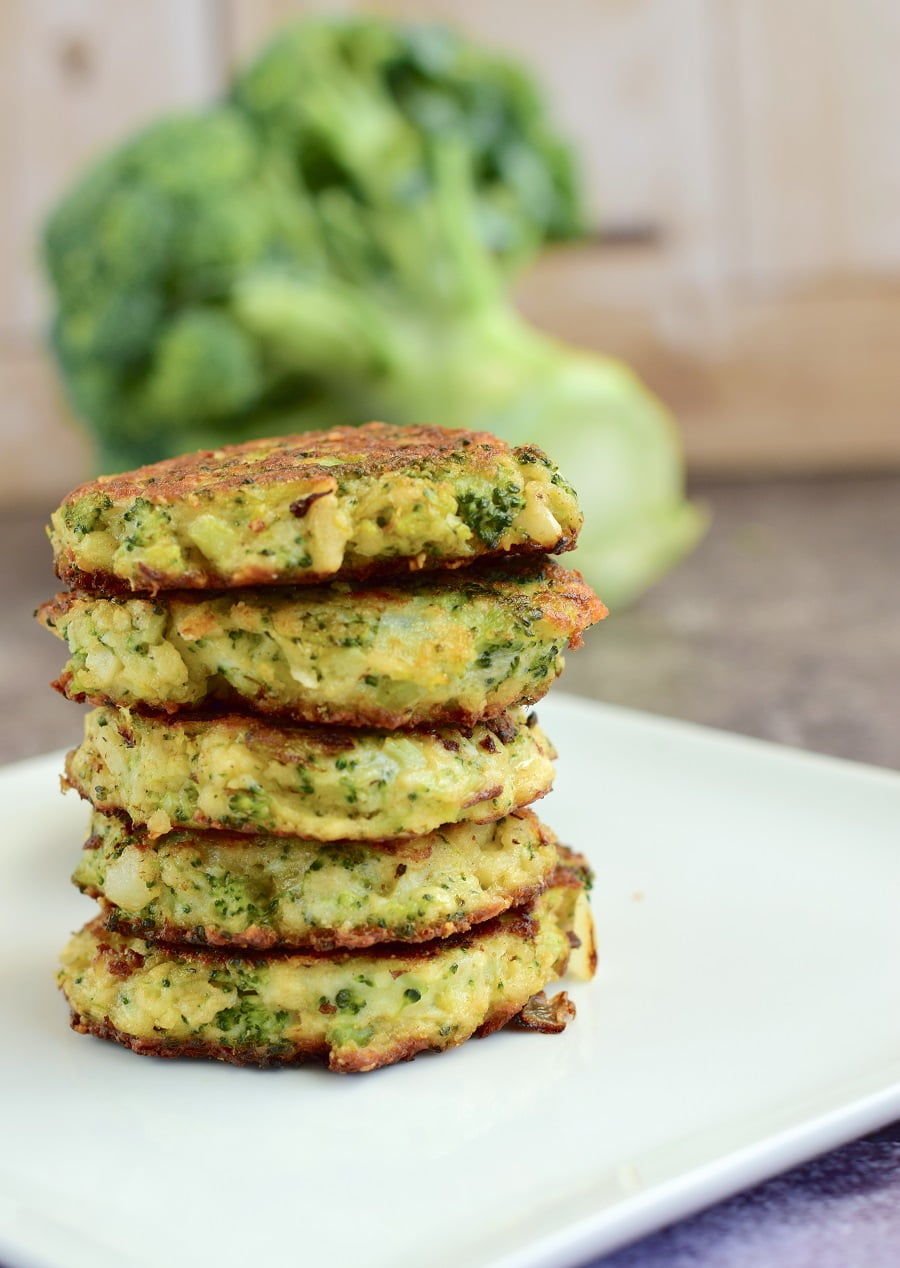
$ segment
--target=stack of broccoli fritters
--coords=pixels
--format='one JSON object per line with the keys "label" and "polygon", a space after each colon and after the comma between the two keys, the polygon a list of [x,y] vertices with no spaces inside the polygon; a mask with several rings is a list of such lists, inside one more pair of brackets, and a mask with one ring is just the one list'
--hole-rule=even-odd
{"label": "stack of broccoli fritters", "polygon": [[42,606],[38,618],[69,644],[70,659],[56,686],[71,699],[92,702],[83,742],[66,760],[66,782],[93,804],[90,834],[73,879],[102,909],[65,949],[59,979],[71,1005],[74,1027],[158,1056],[199,1055],[264,1066],[325,1056],[334,1070],[367,1070],[497,1029],[515,1017],[540,1029],[559,1029],[572,1010],[563,996],[548,1005],[540,992],[565,971],[574,945],[582,972],[593,971],[593,937],[584,897],[587,869],[526,807],[550,789],[553,748],[526,707],[543,695],[562,668],[561,652],[606,611],[581,578],[545,557],[574,546],[581,519],[572,490],[539,449],[510,449],[486,433],[376,425],[251,443],[176,459],[82,486],[55,512],[51,535],[59,575],[74,588]]}

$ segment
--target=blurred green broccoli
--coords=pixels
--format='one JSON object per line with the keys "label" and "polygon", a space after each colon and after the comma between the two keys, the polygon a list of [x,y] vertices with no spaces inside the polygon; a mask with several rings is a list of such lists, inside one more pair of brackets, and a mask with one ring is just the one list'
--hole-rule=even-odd
{"label": "blurred green broccoli", "polygon": [[508,279],[549,241],[577,236],[583,226],[571,153],[553,131],[533,82],[523,70],[442,28],[357,17],[309,20],[287,29],[234,79],[227,101],[209,110],[157,122],[101,161],[63,199],[45,226],[45,258],[57,304],[51,340],[74,411],[94,431],[101,469],[112,471],[207,445],[373,418],[487,428],[514,442],[537,440],[575,477],[590,515],[578,562],[610,602],[630,598],[690,547],[700,530],[699,516],[683,499],[681,460],[674,426],[656,401],[619,365],[547,339],[522,321],[507,298]]}

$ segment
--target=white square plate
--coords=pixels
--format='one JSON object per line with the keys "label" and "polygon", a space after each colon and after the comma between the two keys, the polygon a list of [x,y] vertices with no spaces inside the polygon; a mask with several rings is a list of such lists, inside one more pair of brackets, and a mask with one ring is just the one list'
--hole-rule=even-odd
{"label": "white square plate", "polygon": [[540,811],[563,839],[588,853],[595,866],[601,969],[594,983],[573,990],[579,1017],[560,1037],[511,1032],[366,1076],[341,1078],[316,1069],[259,1072],[209,1063],[157,1061],[70,1032],[52,977],[57,949],[94,908],[66,885],[83,832],[84,807],[54,791],[59,756],[38,759],[0,772],[3,813],[0,984],[0,1259],[10,1268],[196,1268],[197,1264],[327,1263],[332,1268],[554,1268],[602,1252],[900,1114],[900,776],[558,696],[539,710],[560,751],[557,789]]}

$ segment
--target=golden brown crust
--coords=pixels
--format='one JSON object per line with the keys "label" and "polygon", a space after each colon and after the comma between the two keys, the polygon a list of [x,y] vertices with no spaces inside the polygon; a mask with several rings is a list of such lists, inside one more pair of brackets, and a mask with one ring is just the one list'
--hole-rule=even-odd
{"label": "golden brown crust", "polygon": [[[464,929],[457,926],[452,934],[427,941],[404,942],[385,940],[370,947],[367,956],[381,961],[398,960],[407,965],[417,961],[426,962],[453,949],[464,949],[477,940],[491,935],[501,927],[507,932],[524,940],[534,937],[537,924],[532,902],[546,889],[564,886],[582,887],[581,879],[565,865],[560,865],[526,902]],[[348,943],[331,948],[307,946],[299,949],[282,941],[270,947],[252,946],[240,947],[241,959],[269,961],[300,957],[311,964],[321,960],[345,963],[359,950]],[[227,962],[234,957],[235,944],[193,943],[183,936],[169,940],[155,937],[146,941],[163,944],[182,958],[207,965]],[[110,932],[126,936],[129,927],[123,922],[112,931],[102,911],[86,926],[98,940],[100,953],[109,953],[111,949],[103,935]]]}
{"label": "golden brown crust", "polygon": [[[177,836],[185,848],[254,844],[257,837],[261,843],[284,840],[262,832],[247,833],[230,827],[214,829],[176,826],[164,837],[152,837],[139,825],[134,824],[127,813],[120,808],[103,812],[107,818],[120,820],[129,832],[129,845],[139,850],[155,851],[162,842]],[[399,838],[364,842],[366,848],[376,849],[386,854],[401,854],[405,860],[421,861],[428,858],[432,853],[427,833],[425,837]],[[545,844],[549,842],[559,847],[553,834],[529,808],[523,808],[510,812],[509,817],[533,822]],[[333,849],[360,844],[356,837],[328,842],[328,848]],[[84,849],[98,848],[102,843],[102,837],[91,833],[84,842]]]}
{"label": "golden brown crust", "polygon": [[[200,710],[174,704],[153,708],[137,701],[127,704],[131,713],[148,718],[177,718],[186,721],[212,718],[215,714],[215,706],[221,708],[223,716],[244,709],[274,723],[345,727],[369,727],[386,731],[407,730],[432,730],[447,727],[470,729],[480,722],[489,722],[496,719],[512,706],[501,702],[480,712],[475,712],[458,707],[431,708],[426,715],[416,715],[410,722],[408,715],[371,705],[355,709],[330,706],[316,706],[279,707],[262,698],[251,701],[226,687],[216,699],[214,708],[205,706]],[[68,686],[71,675],[64,673],[49,685],[70,701],[95,707],[122,707],[121,702],[103,694],[69,691]],[[540,702],[552,684],[546,682],[538,692],[518,698],[514,705],[527,706]]]}
{"label": "golden brown crust", "polygon": [[[404,599],[410,591],[415,592],[424,584],[439,591],[455,591],[463,587],[468,591],[491,590],[495,581],[540,581],[544,586],[534,595],[533,604],[563,630],[570,627],[586,628],[608,615],[608,610],[577,569],[567,568],[550,557],[515,558],[501,564],[483,556],[474,561],[454,561],[420,578],[382,578],[347,583],[347,589],[364,606],[371,600]],[[80,602],[107,597],[86,586],[60,592],[40,605],[33,614],[39,622],[51,628]],[[253,587],[222,587],[204,592],[203,601],[225,598],[235,604],[254,598]],[[264,602],[274,602],[289,595],[301,606],[306,599],[294,586],[267,585],[261,597]],[[196,594],[190,589],[173,589],[155,597],[163,605],[198,602]],[[141,598],[129,590],[109,597],[112,602],[125,602],[131,598]],[[464,565],[464,574],[458,577],[455,570]],[[336,580],[330,575],[323,584],[330,585]],[[574,608],[579,614],[574,620],[570,611]]]}
{"label": "golden brown crust", "polygon": [[[225,828],[215,830],[177,827],[169,836],[179,836],[185,847],[234,844],[244,846],[252,842],[252,837],[235,829]],[[427,834],[419,837],[366,841],[364,846],[389,855],[401,854],[404,861],[420,862],[432,856],[432,847]],[[525,821],[538,833],[542,844],[553,844],[562,855],[564,867],[578,867],[580,862],[587,866],[582,856],[559,844],[554,834],[536,815],[530,808],[522,807],[509,813],[508,818]],[[129,845],[140,850],[156,850],[164,838],[152,837],[132,822],[126,812],[120,809],[103,812],[108,818],[120,820],[130,831]],[[102,844],[102,837],[91,833],[84,842],[83,849],[96,849]],[[354,838],[327,842],[330,849],[359,845],[359,841]],[[278,839],[263,833],[257,833],[261,843]]]}
{"label": "golden brown crust", "polygon": [[593,881],[593,874],[591,866],[586,856],[561,843],[556,841],[556,847],[560,857],[560,865],[548,882],[550,886],[589,890]]}
{"label": "golden brown crust", "polygon": [[515,1004],[504,1003],[494,1010],[469,1037],[451,1038],[441,1046],[417,1039],[400,1040],[374,1057],[364,1049],[351,1049],[340,1052],[331,1051],[326,1041],[288,1041],[266,1045],[242,1045],[240,1049],[219,1043],[195,1039],[179,1040],[161,1038],[150,1040],[131,1035],[117,1028],[108,1019],[96,1021],[71,1010],[70,1023],[73,1030],[120,1044],[137,1054],[167,1058],[198,1058],[219,1060],[233,1065],[265,1068],[296,1066],[313,1062],[326,1063],[331,1071],[345,1073],[363,1073],[411,1059],[423,1051],[441,1051],[458,1046],[471,1037],[482,1038],[494,1033],[512,1021],[519,1011]]}
{"label": "golden brown crust", "polygon": [[326,1059],[328,1054],[327,1043],[292,1044],[290,1053],[279,1052],[283,1045],[275,1044],[270,1045],[244,1046],[240,1050],[221,1044],[194,1039],[174,1040],[161,1037],[151,1040],[128,1034],[111,1024],[108,1019],[97,1021],[71,1010],[70,1017],[71,1028],[81,1034],[87,1034],[119,1044],[138,1054],[169,1058],[185,1057],[214,1059],[241,1066],[258,1066],[264,1068]]}
{"label": "golden brown crust", "polygon": [[[371,422],[358,427],[338,427],[325,432],[310,432],[248,442],[174,457],[121,474],[100,477],[82,484],[66,497],[68,503],[100,492],[117,501],[143,496],[158,506],[201,496],[212,487],[224,491],[241,489],[250,477],[255,485],[272,487],[302,479],[310,479],[311,491],[292,511],[301,519],[315,496],[323,496],[336,486],[334,459],[339,459],[342,476],[374,478],[417,464],[426,469],[449,459],[450,455],[464,450],[468,469],[491,474],[498,454],[510,454],[511,446],[487,432],[444,428],[432,425],[400,426]],[[254,460],[261,451],[266,456]]]}
{"label": "golden brown crust", "polygon": [[[234,739],[242,737],[244,744],[259,744],[273,760],[283,764],[297,763],[305,745],[316,754],[337,754],[354,749],[360,741],[358,728],[306,724],[302,723],[277,725],[269,719],[250,714],[206,708],[168,718],[167,723],[172,729],[198,724],[213,723],[225,733],[231,732]],[[484,725],[505,744],[510,743],[519,729],[507,710],[495,717],[485,720]],[[427,724],[407,729],[411,734],[434,735],[444,728]],[[128,747],[133,747],[134,735],[123,720],[118,729]],[[82,790],[78,783],[70,781],[68,786],[78,790],[87,800],[92,800],[89,789]],[[113,814],[117,808],[94,801],[96,807]],[[462,736],[471,736],[474,725],[457,728]],[[151,718],[157,716],[131,708],[128,713]],[[73,751],[66,756],[67,778],[69,761]],[[257,828],[249,827],[245,830],[256,832]],[[489,796],[497,796],[496,788]]]}
{"label": "golden brown crust", "polygon": [[[566,568],[547,560],[548,587],[537,600],[545,619],[563,629],[569,627],[572,631],[568,640],[568,647],[574,651],[583,644],[583,632],[608,616],[608,609],[584,579],[579,571]],[[573,610],[577,615],[573,620]]]}
{"label": "golden brown crust", "polygon": [[[231,739],[261,746],[272,760],[287,764],[297,762],[307,747],[317,754],[338,754],[355,748],[360,742],[359,728],[300,724],[280,725],[254,714],[222,710],[210,707],[166,719],[167,728],[173,731],[203,724],[214,724]],[[485,724],[504,742],[508,742],[519,730],[506,712]],[[128,747],[133,747],[134,735],[126,720],[131,715],[138,714],[138,709],[118,710],[117,729]],[[442,728],[427,725],[409,729],[412,734],[433,735]]]}

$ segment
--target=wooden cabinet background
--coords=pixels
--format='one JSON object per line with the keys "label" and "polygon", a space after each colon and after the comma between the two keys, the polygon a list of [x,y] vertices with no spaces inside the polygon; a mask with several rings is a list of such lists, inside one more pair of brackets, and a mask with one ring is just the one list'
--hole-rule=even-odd
{"label": "wooden cabinet background", "polygon": [[5,0],[0,7],[0,387],[3,403],[0,501],[48,498],[84,471],[83,445],[65,415],[40,343],[45,302],[35,261],[35,232],[45,208],[91,155],[159,112],[207,101],[222,89],[230,65],[252,53],[275,26],[304,11],[369,8],[410,17],[444,17],[530,60],[551,94],[559,121],[578,146],[598,236],[578,248],[550,253],[519,286],[519,301],[536,323],[627,360],[671,406],[681,421],[691,468],[696,472],[815,471],[900,466],[900,7],[891,0],[559,0],[398,0],[378,5],[280,0],[155,0],[139,5],[113,0]]}

